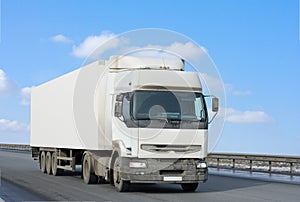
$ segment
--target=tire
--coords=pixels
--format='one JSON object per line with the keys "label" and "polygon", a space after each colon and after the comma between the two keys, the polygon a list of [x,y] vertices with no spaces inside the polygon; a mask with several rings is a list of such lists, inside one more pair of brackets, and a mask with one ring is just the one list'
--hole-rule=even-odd
{"label": "tire", "polygon": [[42,172],[42,173],[46,173],[46,155],[44,151],[42,151],[40,155],[40,168]]}
{"label": "tire", "polygon": [[61,175],[63,171],[62,169],[57,168],[58,161],[57,158],[57,154],[58,153],[54,152],[52,154],[52,161],[51,159],[52,167],[52,174],[55,176]]}
{"label": "tire", "polygon": [[120,170],[121,170],[120,167],[120,159],[118,156],[115,160],[113,170],[113,179],[114,185],[117,191],[121,192],[125,192],[129,190],[130,184],[128,181],[125,181],[121,178],[120,173],[121,173]]}
{"label": "tire", "polygon": [[51,175],[52,173],[52,165],[51,152],[47,152],[46,155],[46,168],[47,174]]}
{"label": "tire", "polygon": [[93,184],[97,183],[98,179],[98,178],[93,172],[92,164],[91,159],[92,158],[88,155],[85,155],[82,163],[82,172],[83,180],[85,184]]}
{"label": "tire", "polygon": [[181,186],[183,190],[183,191],[188,192],[193,192],[197,189],[198,185],[198,183],[182,183]]}

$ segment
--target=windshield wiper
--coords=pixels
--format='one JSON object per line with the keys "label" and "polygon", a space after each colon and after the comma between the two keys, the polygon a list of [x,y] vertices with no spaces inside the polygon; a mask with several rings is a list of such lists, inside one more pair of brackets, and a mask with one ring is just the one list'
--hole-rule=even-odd
{"label": "windshield wiper", "polygon": [[200,122],[206,120],[204,119],[181,119],[181,121],[192,122]]}
{"label": "windshield wiper", "polygon": [[136,120],[155,120],[168,122],[168,119],[166,118],[139,118]]}

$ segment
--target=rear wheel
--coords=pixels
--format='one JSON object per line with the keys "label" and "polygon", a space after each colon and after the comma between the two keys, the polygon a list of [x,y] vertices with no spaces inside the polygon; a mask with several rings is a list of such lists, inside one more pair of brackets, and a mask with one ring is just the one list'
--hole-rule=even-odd
{"label": "rear wheel", "polygon": [[115,160],[114,164],[113,173],[114,185],[116,189],[120,192],[125,192],[129,190],[130,183],[128,181],[124,181],[121,177],[120,160],[120,159],[118,156]]}
{"label": "rear wheel", "polygon": [[46,155],[44,151],[42,151],[40,155],[40,166],[42,173],[46,173]]}
{"label": "rear wheel", "polygon": [[91,157],[89,155],[85,155],[83,160],[82,167],[83,167],[82,171],[84,183],[89,184],[93,184],[97,183],[98,177],[93,173],[92,166]]}
{"label": "rear wheel", "polygon": [[198,183],[182,183],[181,186],[184,191],[189,192],[193,192],[197,189],[198,185]]}
{"label": "rear wheel", "polygon": [[52,161],[51,159],[52,167],[52,174],[55,176],[59,175],[64,171],[61,169],[57,168],[58,161],[57,158],[57,154],[58,153],[54,152],[52,154]]}
{"label": "rear wheel", "polygon": [[52,165],[51,152],[47,152],[46,157],[46,168],[47,174],[50,174],[48,175],[52,174]]}

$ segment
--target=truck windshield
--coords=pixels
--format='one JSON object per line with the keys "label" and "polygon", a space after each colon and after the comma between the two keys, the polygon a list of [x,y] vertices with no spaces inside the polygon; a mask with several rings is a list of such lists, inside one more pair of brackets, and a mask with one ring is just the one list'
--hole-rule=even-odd
{"label": "truck windshield", "polygon": [[206,121],[207,113],[203,95],[200,93],[190,92],[156,91],[135,91],[133,95],[132,106],[132,115],[135,120],[163,120],[170,121],[168,120],[189,121]]}

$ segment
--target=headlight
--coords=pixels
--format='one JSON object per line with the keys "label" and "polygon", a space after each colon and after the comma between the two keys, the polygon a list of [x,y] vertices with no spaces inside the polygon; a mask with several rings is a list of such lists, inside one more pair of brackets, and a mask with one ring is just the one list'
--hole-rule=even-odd
{"label": "headlight", "polygon": [[196,164],[196,168],[199,169],[203,168],[207,168],[207,164],[204,162],[199,162]]}
{"label": "headlight", "polygon": [[146,168],[147,166],[145,162],[129,162],[129,167],[132,168]]}

